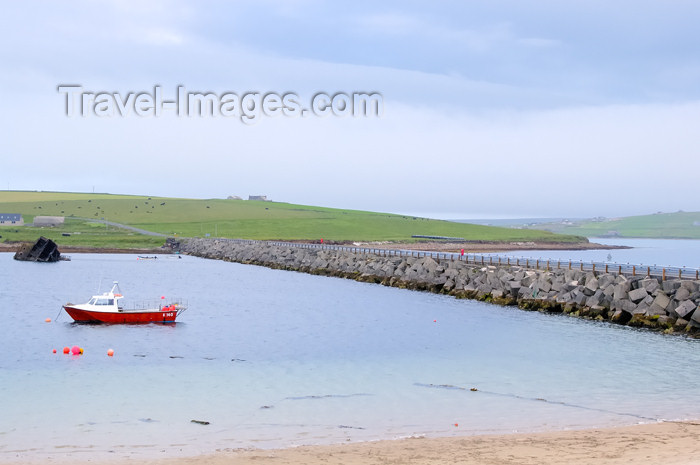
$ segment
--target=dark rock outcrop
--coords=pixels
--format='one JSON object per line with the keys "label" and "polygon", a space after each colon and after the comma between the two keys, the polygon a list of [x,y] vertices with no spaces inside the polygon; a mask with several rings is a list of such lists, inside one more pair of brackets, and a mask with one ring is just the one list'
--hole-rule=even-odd
{"label": "dark rock outcrop", "polygon": [[13,259],[23,261],[48,262],[55,262],[61,260],[61,255],[56,244],[51,240],[41,236],[33,245],[29,244],[25,244],[15,254]]}

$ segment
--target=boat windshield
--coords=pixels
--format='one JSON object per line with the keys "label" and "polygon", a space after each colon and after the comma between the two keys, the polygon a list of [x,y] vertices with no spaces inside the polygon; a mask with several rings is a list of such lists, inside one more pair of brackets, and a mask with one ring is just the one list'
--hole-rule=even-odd
{"label": "boat windshield", "polygon": [[114,299],[100,298],[98,298],[95,304],[96,305],[114,305]]}
{"label": "boat windshield", "polygon": [[95,304],[97,299],[96,298],[92,298],[88,303],[88,304],[93,305]]}

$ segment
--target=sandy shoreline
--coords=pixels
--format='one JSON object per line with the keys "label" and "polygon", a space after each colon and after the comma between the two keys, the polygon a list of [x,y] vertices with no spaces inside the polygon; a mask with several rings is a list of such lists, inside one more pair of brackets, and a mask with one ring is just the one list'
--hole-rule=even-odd
{"label": "sandy shoreline", "polygon": [[598,465],[649,464],[681,465],[700,464],[700,422],[666,422],[661,423],[623,427],[568,431],[441,438],[418,438],[321,446],[307,446],[275,450],[250,449],[242,450],[228,450],[224,448],[213,454],[190,457],[167,457],[167,451],[162,451],[163,457],[146,458],[121,452],[120,457],[101,459],[83,453],[38,459],[19,453],[10,458],[8,453],[0,455],[0,464],[72,463],[77,464],[120,465],[125,463],[151,465],[222,465],[233,464],[248,465],[264,463],[291,465],[382,465],[391,464],[440,465],[455,464],[492,465],[537,465],[594,464]]}

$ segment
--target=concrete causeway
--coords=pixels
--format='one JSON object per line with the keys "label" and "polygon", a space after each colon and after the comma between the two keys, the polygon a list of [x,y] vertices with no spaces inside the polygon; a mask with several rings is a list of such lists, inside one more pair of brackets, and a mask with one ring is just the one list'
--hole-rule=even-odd
{"label": "concrete causeway", "polygon": [[667,334],[681,334],[700,338],[700,280],[686,279],[598,271],[563,268],[534,269],[518,264],[483,264],[451,259],[441,259],[434,255],[417,256],[393,254],[386,251],[340,247],[310,247],[306,245],[273,242],[194,238],[182,240],[180,246],[183,254],[327,276],[332,276],[402,288],[425,291],[519,307],[520,309],[564,314],[582,318],[662,331]]}

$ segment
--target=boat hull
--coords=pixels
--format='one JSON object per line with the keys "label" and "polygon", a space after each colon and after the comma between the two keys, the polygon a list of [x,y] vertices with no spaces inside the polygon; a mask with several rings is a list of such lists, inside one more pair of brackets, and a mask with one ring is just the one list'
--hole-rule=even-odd
{"label": "boat hull", "polygon": [[67,305],[63,307],[68,314],[77,322],[82,322],[122,324],[173,323],[174,323],[179,313],[177,310],[165,311],[151,310],[153,311],[133,311],[111,312],[86,310]]}

